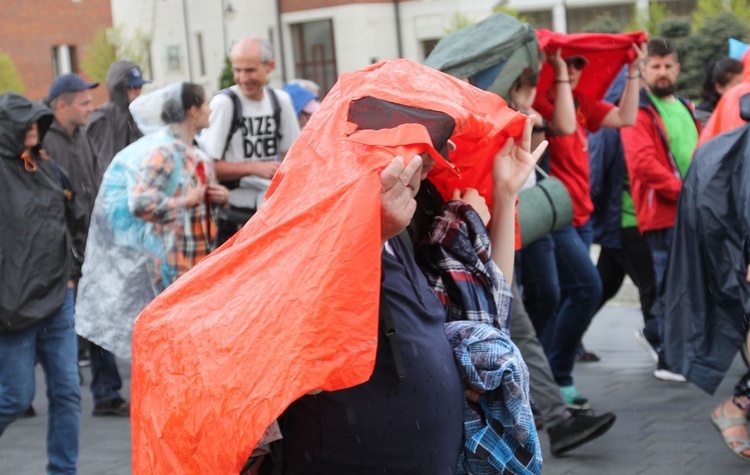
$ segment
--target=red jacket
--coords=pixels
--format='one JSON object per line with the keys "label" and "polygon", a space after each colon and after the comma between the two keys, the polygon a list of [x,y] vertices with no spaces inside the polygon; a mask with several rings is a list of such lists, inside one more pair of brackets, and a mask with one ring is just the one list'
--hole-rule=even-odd
{"label": "red jacket", "polygon": [[[682,187],[682,179],[675,160],[670,149],[666,129],[656,109],[645,90],[641,89],[640,104],[635,125],[621,129],[622,141],[631,185],[631,194],[634,202],[638,226],[641,232],[670,228],[674,225],[679,195]],[[700,133],[700,126],[696,118],[693,102],[677,97],[686,106],[695,120],[696,128]]]}

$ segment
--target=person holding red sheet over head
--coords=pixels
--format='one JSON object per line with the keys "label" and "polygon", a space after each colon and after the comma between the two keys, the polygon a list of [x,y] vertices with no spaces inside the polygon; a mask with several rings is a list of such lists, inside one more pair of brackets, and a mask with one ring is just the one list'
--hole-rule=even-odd
{"label": "person holding red sheet over head", "polygon": [[[640,73],[638,67],[645,54],[645,48],[638,44],[646,39],[643,33],[617,35],[591,34],[566,35],[543,30],[537,32],[541,49],[549,54],[561,48],[561,59],[567,66],[563,72],[549,64],[542,69],[534,108],[548,121],[553,120],[561,89],[550,85],[569,84],[575,107],[576,130],[572,134],[560,135],[548,130],[549,150],[549,174],[563,181],[573,201],[573,224],[553,233],[554,249],[546,248],[531,260],[524,263],[525,302],[549,300],[548,289],[560,288],[559,305],[529,305],[528,309],[549,359],[553,374],[569,406],[580,409],[589,407],[574,385],[572,376],[576,347],[587,328],[601,298],[602,290],[599,276],[587,252],[594,236],[589,219],[593,209],[589,191],[589,161],[587,145],[587,132],[594,132],[601,127],[622,127],[634,124],[636,114]],[[629,65],[628,81],[619,107],[600,100],[617,73],[625,63]]]}

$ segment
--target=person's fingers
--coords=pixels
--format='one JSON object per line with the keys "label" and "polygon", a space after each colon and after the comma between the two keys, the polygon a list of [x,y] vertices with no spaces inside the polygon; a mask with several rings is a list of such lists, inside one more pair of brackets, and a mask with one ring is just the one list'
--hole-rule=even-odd
{"label": "person's fingers", "polygon": [[546,150],[548,146],[549,142],[545,140],[538,145],[531,155],[534,161],[534,163],[537,163]]}
{"label": "person's fingers", "polygon": [[498,153],[499,156],[509,155],[515,144],[515,139],[512,137],[508,137],[505,143],[501,149]]}
{"label": "person's fingers", "polygon": [[465,395],[466,399],[472,402],[477,403],[478,403],[480,398],[480,394],[470,389],[466,389],[465,391]]}
{"label": "person's fingers", "polygon": [[415,155],[409,162],[404,169],[399,178],[399,181],[405,186],[414,186],[414,177],[419,178],[419,171],[422,165],[422,159],[420,155]]}
{"label": "person's fingers", "polygon": [[404,162],[402,157],[396,156],[391,162],[380,174],[381,184],[383,188],[383,192],[386,192],[392,188],[398,181],[400,176],[404,169]]}
{"label": "person's fingers", "polygon": [[748,265],[747,273],[746,277],[746,281],[749,282],[750,282],[750,265]]}
{"label": "person's fingers", "polygon": [[533,125],[536,118],[536,114],[532,114],[527,117],[525,122],[520,147],[525,152],[529,152],[530,150]]}
{"label": "person's fingers", "polygon": [[[406,169],[404,173],[411,173],[407,186],[411,191],[411,197],[415,197],[420,187],[421,180],[422,160],[421,156],[415,156],[409,164]],[[413,172],[410,170],[414,168]]]}

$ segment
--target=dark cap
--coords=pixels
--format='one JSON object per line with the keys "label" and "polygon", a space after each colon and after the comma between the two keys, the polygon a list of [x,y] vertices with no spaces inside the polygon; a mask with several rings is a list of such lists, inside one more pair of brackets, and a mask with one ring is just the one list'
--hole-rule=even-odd
{"label": "dark cap", "polygon": [[96,87],[100,84],[97,82],[86,83],[78,74],[72,73],[59,75],[52,83],[49,89],[47,97],[48,102],[67,92],[76,92],[91,89]]}
{"label": "dark cap", "polygon": [[126,82],[127,86],[133,88],[142,87],[143,85],[149,83],[143,77],[141,70],[138,66],[135,66],[129,70],[126,77]]}

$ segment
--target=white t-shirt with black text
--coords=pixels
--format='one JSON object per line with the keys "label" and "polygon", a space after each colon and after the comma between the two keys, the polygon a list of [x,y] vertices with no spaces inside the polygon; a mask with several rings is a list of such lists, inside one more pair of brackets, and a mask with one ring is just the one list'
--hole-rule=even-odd
{"label": "white t-shirt with black text", "polygon": [[[276,132],[279,125],[275,123],[272,102],[266,90],[262,101],[254,101],[245,97],[236,85],[230,87],[238,97],[242,106],[243,125],[230,140],[229,146],[225,155],[224,150],[234,114],[232,99],[224,94],[217,94],[210,101],[210,127],[203,130],[197,140],[200,148],[212,158],[221,159],[236,163],[247,161],[263,161],[280,160],[281,153],[287,152],[300,132],[299,126],[290,96],[282,90],[274,89],[281,110],[280,119],[280,129],[281,137],[279,141]],[[239,188],[231,190],[229,202],[236,207],[257,208],[262,204],[264,196],[270,184],[270,180],[254,176],[249,176],[241,178]]]}

